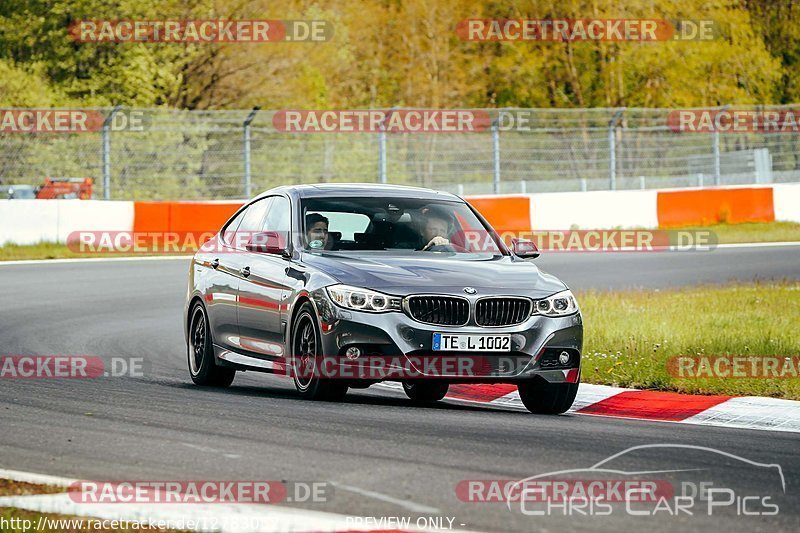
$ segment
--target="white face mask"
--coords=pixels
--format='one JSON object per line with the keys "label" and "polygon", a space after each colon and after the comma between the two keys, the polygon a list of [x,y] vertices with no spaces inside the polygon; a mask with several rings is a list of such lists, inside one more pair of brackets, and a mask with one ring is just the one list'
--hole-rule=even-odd
{"label": "white face mask", "polygon": [[324,244],[322,240],[313,240],[309,242],[309,248],[315,249],[322,248]]}

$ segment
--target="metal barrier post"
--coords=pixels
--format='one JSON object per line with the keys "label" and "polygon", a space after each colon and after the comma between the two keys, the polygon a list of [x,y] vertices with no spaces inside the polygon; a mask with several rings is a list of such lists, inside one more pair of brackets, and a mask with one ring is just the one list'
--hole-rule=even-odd
{"label": "metal barrier post", "polygon": [[500,149],[499,126],[499,117],[493,122],[492,129],[493,153],[493,190],[494,194],[500,194]]}
{"label": "metal barrier post", "polygon": [[614,114],[608,125],[608,138],[609,160],[609,186],[610,190],[616,190],[616,127],[619,120],[626,108],[620,108]]}
{"label": "metal barrier post", "polygon": [[379,183],[383,184],[387,184],[386,156],[386,133],[383,121],[380,126],[379,137]]}
{"label": "metal barrier post", "polygon": [[102,130],[102,161],[103,183],[103,200],[110,200],[110,135],[111,123],[115,114],[116,114],[122,106],[118,105],[113,108],[109,114],[104,120]]}
{"label": "metal barrier post", "polygon": [[244,167],[244,194],[245,198],[250,198],[252,194],[251,167],[251,124],[255,117],[256,113],[260,110],[260,106],[255,106],[250,112],[243,124],[243,129],[244,143],[243,147]]}
{"label": "metal barrier post", "polygon": [[725,112],[731,105],[727,104],[720,109],[715,115],[715,125],[712,136],[712,151],[713,157],[714,179],[714,184],[718,186],[721,184],[721,175],[720,152],[720,144],[719,131],[717,126],[718,122],[717,118],[720,114]]}

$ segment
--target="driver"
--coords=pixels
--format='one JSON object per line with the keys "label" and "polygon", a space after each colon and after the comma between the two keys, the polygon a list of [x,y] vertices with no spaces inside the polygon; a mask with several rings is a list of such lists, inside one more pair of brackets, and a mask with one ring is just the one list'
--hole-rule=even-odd
{"label": "driver", "polygon": [[324,216],[318,213],[307,214],[305,223],[307,244],[310,249],[327,249],[329,233],[329,220]]}
{"label": "driver", "polygon": [[435,246],[450,246],[450,241],[448,237],[450,232],[450,217],[440,209],[428,208],[422,211],[423,217],[421,226],[422,242],[424,245],[420,250],[428,250]]}

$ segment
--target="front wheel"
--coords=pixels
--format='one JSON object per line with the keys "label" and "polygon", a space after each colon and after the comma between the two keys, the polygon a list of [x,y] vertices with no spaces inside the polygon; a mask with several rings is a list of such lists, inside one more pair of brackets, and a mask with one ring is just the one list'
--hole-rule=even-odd
{"label": "front wheel", "polygon": [[404,391],[410,400],[417,404],[433,403],[442,400],[448,392],[449,385],[447,382],[427,381],[411,380],[402,382]]}
{"label": "front wheel", "polygon": [[190,315],[188,343],[188,362],[191,379],[197,385],[220,387],[227,387],[233,382],[236,370],[218,366],[215,361],[212,340],[208,318],[204,306],[198,302],[192,308]]}
{"label": "front wheel", "polygon": [[519,395],[524,405],[531,413],[540,414],[558,414],[566,412],[573,405],[578,389],[578,383],[550,383],[541,378],[535,378],[518,384]]}
{"label": "front wheel", "polygon": [[322,352],[321,339],[315,312],[310,303],[304,303],[300,309],[293,325],[291,338],[292,355],[292,366],[291,370],[295,386],[302,397],[312,400],[331,401],[341,401],[345,396],[348,390],[348,386],[340,380],[327,379],[320,376],[319,364],[324,356]]}

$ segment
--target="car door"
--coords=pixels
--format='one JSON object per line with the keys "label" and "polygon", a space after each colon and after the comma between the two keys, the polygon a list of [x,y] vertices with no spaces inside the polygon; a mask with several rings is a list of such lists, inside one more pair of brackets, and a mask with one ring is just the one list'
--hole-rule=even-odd
{"label": "car door", "polygon": [[215,344],[227,349],[240,350],[240,335],[238,323],[238,308],[237,303],[239,288],[242,277],[242,270],[245,260],[242,256],[245,250],[243,245],[246,240],[245,228],[252,227],[259,228],[263,221],[267,206],[265,200],[261,199],[252,203],[244,209],[227,225],[223,229],[217,237],[218,241],[213,250],[203,254],[203,265],[206,269],[206,281],[205,302]]}
{"label": "car door", "polygon": [[[285,296],[288,292],[286,284],[289,262],[281,255],[247,251],[242,257],[246,259],[244,267],[247,274],[240,281],[238,297],[238,319],[242,350],[246,355],[271,360],[282,358],[284,353],[282,320],[283,320]],[[275,231],[285,235],[285,242],[289,242],[291,209],[289,200],[282,196],[276,196],[271,198],[264,221],[259,231]]]}
{"label": "car door", "polygon": [[226,224],[212,242],[213,246],[197,255],[195,267],[196,275],[204,293],[204,300],[214,343],[228,349],[239,346],[238,322],[236,300],[239,282],[237,273],[231,269],[231,263],[227,257],[236,252],[231,241],[249,208],[248,206],[239,211],[237,215]]}

